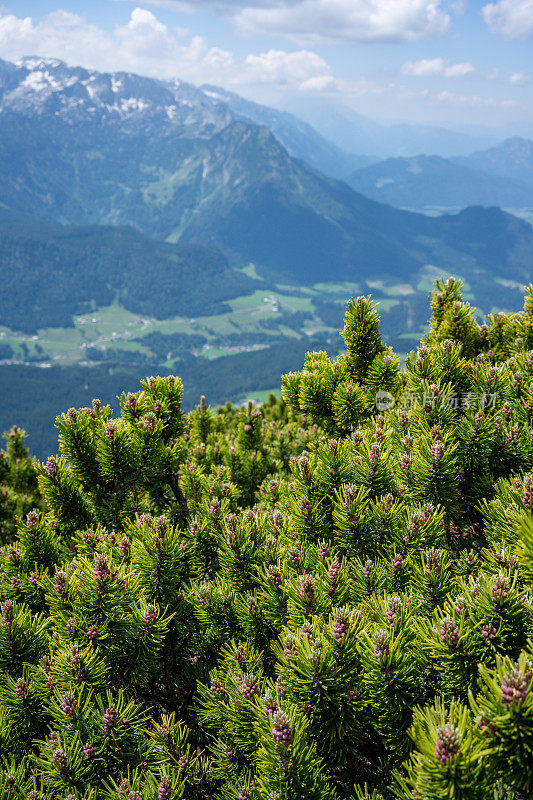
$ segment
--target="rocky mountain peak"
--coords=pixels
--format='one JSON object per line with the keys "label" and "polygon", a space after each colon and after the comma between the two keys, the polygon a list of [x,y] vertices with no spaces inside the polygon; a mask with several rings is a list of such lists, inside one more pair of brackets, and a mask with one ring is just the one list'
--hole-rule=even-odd
{"label": "rocky mountain peak", "polygon": [[198,89],[179,80],[168,82],[141,76],[127,72],[105,73],[78,67],[71,67],[59,59],[36,56],[25,56],[15,63],[0,62],[0,111],[12,111],[29,115],[52,115],[70,122],[85,117],[92,122],[99,118],[117,122],[142,116],[148,121],[155,117],[160,125],[194,127],[195,135],[202,135],[203,128],[210,133],[222,129],[232,121],[233,115],[225,104],[208,96]]}

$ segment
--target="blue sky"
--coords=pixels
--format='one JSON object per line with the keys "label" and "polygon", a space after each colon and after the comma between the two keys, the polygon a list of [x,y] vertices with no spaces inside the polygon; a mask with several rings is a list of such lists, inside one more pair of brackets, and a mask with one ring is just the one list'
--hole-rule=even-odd
{"label": "blue sky", "polygon": [[126,0],[18,0],[0,5],[0,57],[13,60],[27,54],[56,56],[69,62],[103,70],[129,70],[153,76],[219,84],[252,99],[282,107],[319,107],[321,103],[341,103],[374,118],[457,125],[500,124],[523,120],[533,124],[533,0],[343,0],[147,0],[143,3]]}

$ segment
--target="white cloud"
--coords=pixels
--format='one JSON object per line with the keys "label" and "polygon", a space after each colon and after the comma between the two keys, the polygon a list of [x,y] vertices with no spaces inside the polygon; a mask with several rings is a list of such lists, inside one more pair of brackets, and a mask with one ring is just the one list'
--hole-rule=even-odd
{"label": "white cloud", "polygon": [[18,39],[27,37],[31,34],[32,28],[32,21],[30,17],[22,18],[18,18],[11,14],[5,14],[0,19],[0,47],[4,48],[13,39]]}
{"label": "white cloud", "polygon": [[508,81],[512,86],[517,86],[519,87],[524,86],[530,81],[530,77],[523,72],[516,72],[509,76]]}
{"label": "white cloud", "polygon": [[483,6],[482,15],[490,30],[506,38],[524,38],[533,32],[533,0],[498,0]]}
{"label": "white cloud", "polygon": [[449,26],[450,16],[441,9],[441,4],[447,4],[452,12],[460,16],[465,10],[467,0],[144,0],[144,5],[172,9],[182,13],[193,13],[200,7],[208,7],[234,20],[243,32],[275,34],[314,44],[319,41],[407,41],[430,38],[441,35]]}
{"label": "white cloud", "polygon": [[[144,0],[144,5],[146,5],[170,9],[182,13],[192,13],[194,10],[193,6],[195,2],[186,2],[186,0],[162,0]],[[131,0],[124,0],[127,2],[131,2]]]}
{"label": "white cloud", "polygon": [[428,76],[440,76],[456,78],[457,77],[464,77],[475,72],[475,67],[469,62],[457,63],[447,66],[443,58],[438,57],[433,59],[424,59],[417,61],[406,61],[402,66],[402,73],[407,75],[427,77]]}
{"label": "white cloud", "polygon": [[491,96],[467,95],[446,91],[443,91],[437,94],[436,98],[438,102],[448,105],[459,106],[464,106],[474,108],[500,108],[515,107],[519,105],[516,100],[500,100]]}
{"label": "white cloud", "polygon": [[255,34],[259,33],[282,35],[306,43],[353,41],[411,41],[431,38],[442,35],[449,27],[450,17],[440,9],[440,0],[297,0],[290,2],[264,2],[261,8],[249,1],[234,17],[236,24],[243,34]]}
{"label": "white cloud", "polygon": [[[414,89],[410,86],[399,83],[378,84],[365,78],[361,78],[356,83],[340,85],[344,95],[354,99],[371,95],[386,97],[386,103],[415,101],[418,114],[422,105],[426,107],[438,107],[487,109],[510,108],[519,107],[519,103],[513,99],[502,100],[492,96],[485,96],[459,93],[447,90],[432,92],[426,88]],[[360,104],[356,103],[356,108]]]}
{"label": "white cloud", "polygon": [[301,91],[318,92],[326,92],[338,89],[339,84],[331,76],[323,75],[309,78],[302,82],[299,87]]}
{"label": "white cloud", "polygon": [[422,76],[428,76],[441,75],[444,70],[444,59],[439,57],[432,59],[424,59],[417,61],[406,61],[402,66],[402,73],[407,75]]}
{"label": "white cloud", "polygon": [[31,18],[18,18],[10,14],[0,14],[0,52],[4,58],[15,58],[21,55],[36,53],[70,59],[80,63],[80,58],[91,52],[95,59],[100,59],[108,47],[108,41],[104,33],[95,26],[88,23],[81,17],[68,11],[59,10],[51,13],[39,23],[34,24]]}
{"label": "white cloud", "polygon": [[453,64],[445,68],[444,73],[444,77],[464,77],[471,74],[475,71],[475,67],[469,62],[465,62],[463,63],[459,63]]}
{"label": "white cloud", "polygon": [[81,16],[63,11],[53,12],[39,22],[0,12],[0,57],[13,60],[29,53],[60,58],[69,63],[106,71],[124,70],[166,79],[180,78],[195,83],[210,82],[236,88],[247,85],[272,85],[312,91],[327,91],[335,88],[335,81],[331,69],[325,60],[310,50],[300,50],[293,52],[274,50],[237,59],[231,52],[209,45],[205,37],[190,35],[187,29],[166,26],[149,9],[135,8],[126,24],[117,27],[109,34],[89,23]]}
{"label": "white cloud", "polygon": [[272,50],[258,55],[249,54],[245,60],[249,75],[256,83],[274,83],[280,85],[298,85],[302,88],[322,91],[333,88],[335,83],[330,67],[321,57],[310,51],[306,50],[290,53],[278,50]]}
{"label": "white cloud", "polygon": [[115,36],[120,46],[126,50],[130,58],[135,56],[140,60],[158,58],[172,50],[176,47],[176,33],[172,32],[149,11],[141,8],[137,8],[132,11],[130,19],[126,25],[116,27]]}
{"label": "white cloud", "polygon": [[467,9],[467,0],[452,0],[450,7],[451,7],[455,14],[460,15],[465,13]]}

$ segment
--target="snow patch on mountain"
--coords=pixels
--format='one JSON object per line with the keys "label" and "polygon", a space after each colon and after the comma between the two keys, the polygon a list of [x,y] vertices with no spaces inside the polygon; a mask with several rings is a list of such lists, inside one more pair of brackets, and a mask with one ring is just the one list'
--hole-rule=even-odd
{"label": "snow patch on mountain", "polygon": [[0,61],[0,111],[13,111],[29,115],[49,113],[68,122],[86,115],[92,121],[98,116],[119,122],[143,115],[148,123],[158,121],[162,124],[194,129],[194,135],[203,136],[223,129],[233,121],[233,115],[226,104],[208,97],[200,90],[181,81],[169,82],[146,78],[130,73],[101,73],[79,67],[72,68],[59,59],[31,56],[20,59],[16,64]]}

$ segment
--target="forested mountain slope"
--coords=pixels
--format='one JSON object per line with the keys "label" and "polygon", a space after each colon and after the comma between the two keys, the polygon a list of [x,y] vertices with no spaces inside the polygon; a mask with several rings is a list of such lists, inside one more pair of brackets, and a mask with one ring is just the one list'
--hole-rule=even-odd
{"label": "forested mountain slope", "polygon": [[[234,265],[241,266],[253,261],[259,269],[292,283],[316,282],[326,271],[332,279],[354,280],[371,270],[382,278],[407,279],[427,262],[452,270],[468,262],[481,269],[487,267],[476,255],[476,245],[483,246],[480,231],[486,223],[497,226],[504,256],[499,268],[521,272],[529,270],[533,251],[531,228],[515,224],[510,218],[481,210],[457,224],[453,243],[447,237],[448,222],[404,212],[371,201],[339,181],[333,180],[292,158],[268,129],[234,119],[228,106],[189,85],[164,83],[123,73],[112,75],[91,72],[50,60],[26,59],[19,67],[2,61],[0,76],[0,203],[8,209],[67,224],[132,225],[152,238],[199,242],[221,247]],[[479,222],[466,229],[464,222]]]}

